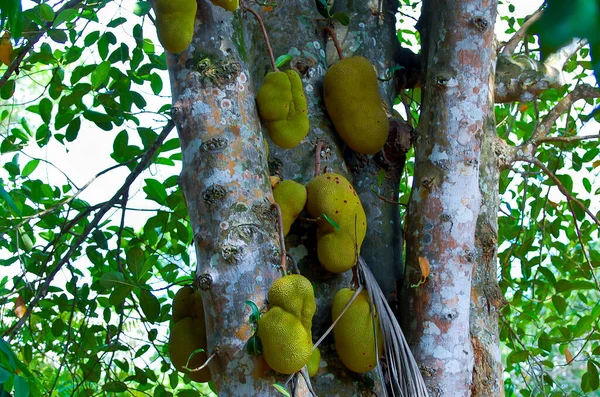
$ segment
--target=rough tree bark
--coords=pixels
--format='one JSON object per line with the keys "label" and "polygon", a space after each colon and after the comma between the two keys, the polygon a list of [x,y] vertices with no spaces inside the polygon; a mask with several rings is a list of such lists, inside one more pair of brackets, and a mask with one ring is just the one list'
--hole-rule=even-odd
{"label": "rough tree bark", "polygon": [[[497,2],[484,0],[470,0],[459,2],[424,0],[419,29],[422,37],[423,79],[423,99],[415,147],[415,173],[407,222],[407,277],[405,286],[407,294],[409,335],[432,396],[457,395],[461,396],[476,395],[499,395],[498,381],[500,357],[492,355],[492,365],[479,357],[483,345],[488,346],[488,339],[497,342],[497,320],[488,324],[485,319],[470,321],[471,294],[480,293],[489,279],[490,259],[479,234],[477,239],[478,226],[487,228],[489,215],[497,217],[497,197],[491,197],[491,209],[482,210],[483,202],[481,189],[497,183],[497,166],[486,147],[482,157],[482,145],[487,145],[483,137],[494,133],[493,108],[494,67],[495,63],[494,30]],[[474,376],[481,376],[484,365],[494,369],[485,373],[497,384],[485,394],[477,394]],[[429,263],[430,268],[429,280],[424,284],[412,289],[421,276],[421,265]],[[490,332],[491,338],[480,339],[479,325]],[[472,310],[475,316],[481,314],[479,301]],[[495,221],[491,221],[491,235],[495,232]]]}

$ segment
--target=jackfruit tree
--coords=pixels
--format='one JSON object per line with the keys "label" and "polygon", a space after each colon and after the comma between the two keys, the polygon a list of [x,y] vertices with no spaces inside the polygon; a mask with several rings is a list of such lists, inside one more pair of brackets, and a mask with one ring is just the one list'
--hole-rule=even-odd
{"label": "jackfruit tree", "polygon": [[[0,9],[0,396],[269,396],[398,395],[405,381],[423,379],[430,396],[592,396],[600,387],[599,372],[600,160],[598,63],[598,1],[286,0],[94,0],[1,0]],[[407,339],[389,338],[398,323]]]}

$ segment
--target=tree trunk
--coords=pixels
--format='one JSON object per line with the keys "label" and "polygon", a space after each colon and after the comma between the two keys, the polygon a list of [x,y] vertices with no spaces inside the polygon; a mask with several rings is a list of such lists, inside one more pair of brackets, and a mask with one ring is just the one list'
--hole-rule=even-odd
{"label": "tree trunk", "polygon": [[[424,0],[420,26],[424,63],[423,100],[415,147],[415,173],[407,223],[407,264],[408,276],[406,282],[409,334],[417,361],[420,365],[432,396],[470,396],[474,373],[481,375],[484,364],[480,356],[474,357],[474,347],[470,335],[471,325],[470,316],[471,294],[490,279],[480,273],[489,271],[490,258],[480,264],[476,247],[479,217],[486,218],[497,208],[497,187],[492,190],[492,208],[482,211],[482,196],[480,189],[490,185],[497,166],[492,155],[481,156],[483,135],[493,133],[494,26],[497,6],[495,1],[470,0],[459,2]],[[410,286],[418,283],[428,266],[429,276],[425,283],[416,287]],[[494,335],[491,339],[497,340],[497,323],[486,324]],[[480,330],[473,326],[473,341],[479,340]],[[475,350],[478,354],[481,350],[477,344]],[[496,356],[495,363],[499,364],[500,357]],[[482,172],[487,179],[480,180]]]}
{"label": "tree trunk", "polygon": [[[262,359],[248,355],[244,346],[254,331],[249,321],[250,309],[243,302],[251,299],[262,311],[267,309],[265,298],[272,281],[281,276],[279,243],[268,174],[305,183],[313,177],[316,147],[322,168],[345,175],[353,181],[365,208],[369,226],[362,253],[389,299],[394,301],[402,267],[402,235],[397,206],[378,197],[374,191],[393,200],[404,158],[393,150],[369,158],[344,149],[327,116],[322,99],[322,80],[328,66],[338,59],[332,44],[323,31],[324,23],[312,1],[291,0],[283,2],[271,12],[261,12],[276,57],[288,53],[292,58],[290,66],[301,74],[308,103],[311,131],[295,149],[284,150],[271,143],[268,161],[254,97],[270,65],[259,25],[251,14],[238,11],[233,14],[200,0],[193,43],[183,54],[167,56],[173,94],[173,116],[179,132],[184,162],[180,183],[187,199],[197,255],[196,281],[202,290],[207,320],[209,354],[216,353],[209,366],[220,396],[279,396],[272,383],[286,379],[270,371]],[[469,302],[473,261],[477,260],[475,232],[480,211],[479,171],[482,130],[493,127],[490,88],[493,65],[493,26],[496,6],[469,2],[451,11],[449,5],[430,2],[425,3],[424,48],[428,65],[419,140],[417,144],[417,170],[411,208],[408,259],[414,276],[419,257],[430,259],[432,270],[428,283],[410,291],[411,323],[418,361],[430,376],[431,389],[467,395],[473,372],[473,351],[469,337]],[[395,32],[396,0],[337,1],[332,12],[344,12],[350,16],[350,26],[334,25],[346,56],[361,55],[370,59],[382,79],[388,76],[397,56],[398,44]],[[318,306],[312,333],[317,339],[331,322],[330,305],[335,291],[350,284],[351,274],[333,275],[324,271],[316,261],[315,230],[310,222],[297,222],[288,236],[285,246],[303,274],[314,282]],[[353,375],[340,364],[330,335],[320,347],[323,355],[319,376],[312,379],[317,394],[323,396],[374,395],[381,387],[370,375]],[[381,81],[380,92],[389,110],[393,101],[393,81]],[[474,288],[484,278],[475,276]],[[487,269],[494,262],[486,256]],[[450,356],[438,357],[441,350]],[[305,387],[298,395],[307,394]]]}

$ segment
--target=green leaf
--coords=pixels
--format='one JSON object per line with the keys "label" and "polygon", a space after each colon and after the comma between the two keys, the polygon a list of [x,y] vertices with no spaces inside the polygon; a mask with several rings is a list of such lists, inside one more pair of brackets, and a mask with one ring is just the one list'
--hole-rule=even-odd
{"label": "green leaf", "polygon": [[290,393],[287,390],[284,386],[278,383],[274,383],[273,386],[276,390],[282,394],[287,397],[291,397]]}
{"label": "green leaf", "polygon": [[39,106],[39,113],[44,123],[49,124],[50,124],[51,120],[51,114],[53,106],[52,102],[47,98],[44,98],[40,101]]}
{"label": "green leaf", "polygon": [[108,77],[111,68],[111,64],[107,61],[103,61],[98,65],[92,73],[91,78],[92,86],[95,91],[105,82]]}
{"label": "green leaf", "polygon": [[53,23],[53,27],[57,27],[61,25],[61,24],[74,18],[78,11],[79,10],[73,9],[66,9],[61,12],[60,12],[56,18]]}
{"label": "green leaf", "polygon": [[329,18],[330,16],[329,6],[326,0],[315,0],[316,7],[319,13],[325,18]]}
{"label": "green leaf", "polygon": [[43,3],[39,5],[39,13],[42,18],[46,21],[53,21],[55,17],[55,15],[54,11],[51,6],[45,3]]}
{"label": "green leaf", "polygon": [[4,188],[2,184],[0,184],[0,198],[2,198],[17,215],[21,216],[21,212],[20,211],[16,206],[15,202],[12,198]]}
{"label": "green leaf", "polygon": [[143,267],[145,261],[145,257],[144,252],[141,248],[136,246],[129,249],[126,254],[126,261],[128,268],[137,280],[138,280],[145,275],[140,273]]}
{"label": "green leaf", "polygon": [[128,389],[127,385],[123,382],[117,381],[111,381],[113,382],[108,382],[103,385],[103,390],[106,392],[124,392],[128,390]]}
{"label": "green leaf", "polygon": [[129,285],[119,285],[114,288],[109,298],[109,303],[114,306],[120,306],[124,302],[127,297],[129,297],[134,288],[133,286]]}
{"label": "green leaf", "polygon": [[330,217],[323,213],[322,215],[321,213],[321,217],[324,219],[333,226],[336,231],[339,231],[340,229],[339,225],[333,220]]}
{"label": "green leaf", "polygon": [[148,198],[157,202],[160,204],[164,203],[167,197],[167,193],[165,188],[163,184],[155,179],[147,178],[145,181],[146,185],[143,189],[147,194]]}
{"label": "green leaf", "polygon": [[138,1],[134,7],[133,13],[137,16],[143,16],[147,14],[150,11],[151,7],[150,3],[146,1]]}
{"label": "green leaf", "polygon": [[279,68],[290,62],[292,60],[292,56],[289,54],[279,56],[276,60],[276,67]]}
{"label": "green leaf", "polygon": [[14,392],[15,390],[14,396],[17,397],[28,397],[30,394],[30,387],[27,381],[23,377],[16,375],[15,374],[14,381]]}
{"label": "green leaf", "polygon": [[587,365],[587,376],[588,374],[587,383],[590,391],[593,391],[598,389],[600,385],[599,382],[599,376],[598,369],[595,364],[593,360],[588,360]]}
{"label": "green leaf", "polygon": [[120,272],[114,272],[104,273],[100,279],[100,283],[105,289],[112,288],[118,286],[125,285],[125,279],[124,275]]}
{"label": "green leaf", "polygon": [[155,322],[158,318],[160,314],[160,304],[157,298],[148,290],[142,289],[140,292],[140,305],[144,314],[149,322]]}
{"label": "green leaf", "polygon": [[556,309],[559,314],[564,314],[566,310],[567,306],[566,300],[563,297],[559,295],[555,295],[553,296],[552,297],[552,302]]}
{"label": "green leaf", "polygon": [[15,79],[10,79],[4,84],[0,90],[0,98],[6,100],[11,99],[14,94],[16,86],[15,83]]}
{"label": "green leaf", "polygon": [[177,396],[184,397],[200,397],[200,394],[195,390],[189,389],[185,389],[180,391],[177,393]]}
{"label": "green leaf", "polygon": [[344,26],[348,26],[350,21],[350,18],[346,13],[338,12],[336,13],[335,13],[331,16],[332,18],[337,20]]}
{"label": "green leaf", "polygon": [[262,355],[263,350],[262,349],[262,343],[259,337],[255,333],[248,341],[246,345],[246,350],[249,354],[254,356],[258,356]]}
{"label": "green leaf", "polygon": [[250,307],[252,312],[249,318],[250,323],[257,326],[260,318],[260,311],[256,304],[253,301],[247,300],[244,303]]}
{"label": "green leaf", "polygon": [[70,122],[67,128],[65,135],[66,139],[68,142],[72,142],[77,138],[79,130],[81,125],[81,121],[79,117],[77,117]]}

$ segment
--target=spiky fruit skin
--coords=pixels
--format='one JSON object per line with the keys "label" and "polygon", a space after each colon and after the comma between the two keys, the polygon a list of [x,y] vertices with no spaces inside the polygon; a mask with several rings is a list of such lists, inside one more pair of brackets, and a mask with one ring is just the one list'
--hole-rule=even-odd
{"label": "spiky fruit skin", "polygon": [[315,348],[312,352],[311,357],[308,361],[307,366],[309,377],[313,377],[318,373],[321,357],[321,356],[319,348]]}
{"label": "spiky fruit skin", "polygon": [[227,10],[232,12],[236,10],[239,6],[239,0],[211,0],[211,2],[215,5],[223,8]]}
{"label": "spiky fruit skin", "polygon": [[382,149],[387,139],[389,130],[389,122],[386,114],[381,104],[378,88],[378,80],[372,64],[365,57],[353,56],[339,61],[328,69],[324,78],[323,85],[325,106],[337,132],[345,143],[356,152],[364,154],[374,154]]}
{"label": "spiky fruit skin", "polygon": [[170,332],[169,339],[169,355],[174,366],[178,370],[187,374],[190,379],[197,382],[207,382],[212,378],[207,367],[199,371],[188,371],[183,368],[186,364],[191,354],[198,349],[204,349],[205,352],[196,353],[191,359],[188,365],[189,368],[198,368],[206,362],[207,358],[206,350],[207,348],[207,341],[205,323],[205,315],[200,291],[195,291],[191,286],[184,286],[176,294],[173,301],[172,310],[172,315],[173,325]]}
{"label": "spiky fruit skin", "polygon": [[[340,273],[348,270],[355,264],[360,253],[360,249],[366,233],[367,222],[365,213],[359,198],[351,183],[340,175],[333,173],[326,173],[313,178],[307,186],[307,209],[311,216],[318,219],[317,248],[318,259],[324,268],[333,273]],[[339,226],[338,231],[323,215],[335,222]]]}
{"label": "spiky fruit skin", "polygon": [[263,355],[268,365],[274,370],[283,374],[292,374],[302,369],[311,357],[312,341],[311,335],[303,325],[299,318],[277,306],[272,308],[260,318],[259,322],[258,333],[262,343],[263,351]]}
{"label": "spiky fruit skin", "polygon": [[[383,354],[383,341],[379,325],[379,320],[376,313],[375,318],[377,337],[377,353],[375,347],[375,337],[369,297],[367,291],[362,291],[339,320],[333,330],[336,350],[343,364],[352,371],[359,373],[367,372],[375,368],[378,358]],[[334,297],[332,307],[332,322],[337,318],[353,295],[353,290],[346,288],[338,291]]]}
{"label": "spiky fruit skin", "polygon": [[165,50],[172,53],[179,53],[185,50],[190,44],[192,40],[194,32],[194,24],[197,8],[197,4],[196,0],[156,0],[156,22],[158,37]]}
{"label": "spiky fruit skin", "polygon": [[284,180],[276,185],[273,191],[274,201],[280,206],[282,215],[284,237],[288,234],[292,224],[295,221],[302,211],[307,201],[307,194],[305,186],[292,180]]}
{"label": "spiky fruit skin", "polygon": [[298,73],[292,70],[282,72],[271,72],[266,75],[263,84],[257,94],[257,101],[260,117],[266,123],[269,134],[274,143],[281,147],[288,149],[295,147],[307,135],[309,128],[308,110],[301,79]]}
{"label": "spiky fruit skin", "polygon": [[275,281],[269,291],[268,297],[270,308],[259,320],[258,335],[262,343],[264,359],[273,370],[283,374],[291,374],[301,370],[303,366],[307,364],[312,354],[312,318],[316,310],[316,305],[313,287],[309,280],[300,275],[288,275]]}

